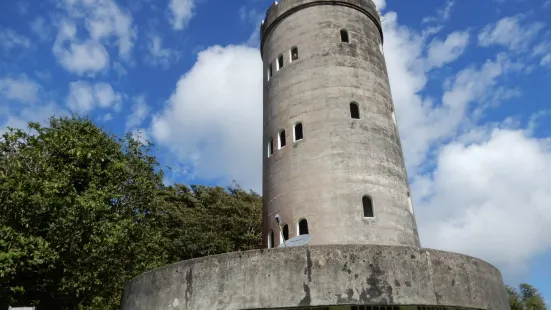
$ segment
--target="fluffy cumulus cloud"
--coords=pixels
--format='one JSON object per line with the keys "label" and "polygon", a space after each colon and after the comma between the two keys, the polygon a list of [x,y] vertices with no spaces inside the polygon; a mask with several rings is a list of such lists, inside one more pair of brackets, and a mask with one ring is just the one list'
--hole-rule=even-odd
{"label": "fluffy cumulus cloud", "polygon": [[105,47],[99,42],[92,40],[79,40],[76,36],[76,25],[67,21],[62,23],[60,29],[53,47],[53,51],[61,65],[67,70],[74,73],[79,74],[96,73],[106,68],[109,63],[109,55]]}
{"label": "fluffy cumulus cloud", "polygon": [[17,128],[26,128],[29,121],[33,121],[43,123],[47,121],[50,116],[61,116],[68,115],[66,110],[61,107],[53,100],[39,83],[24,74],[0,77],[0,135],[6,131],[8,127]]}
{"label": "fluffy cumulus cloud", "polygon": [[[56,40],[53,47],[53,51],[60,64],[68,71],[78,74],[93,74],[103,70],[108,67],[110,58],[107,47],[112,45],[117,49],[119,57],[124,60],[129,60],[136,36],[136,30],[133,25],[131,15],[120,8],[114,0],[63,0],[61,6],[68,15],[60,22]],[[79,36],[79,25],[85,29],[86,36]]]}
{"label": "fluffy cumulus cloud", "polygon": [[438,68],[448,63],[455,61],[459,56],[463,54],[464,50],[467,46],[470,35],[466,30],[462,32],[454,32],[449,35],[444,41],[440,40],[436,40],[432,41],[428,47],[428,60],[430,61],[429,65],[432,69],[433,67]]}
{"label": "fluffy cumulus cloud", "polygon": [[134,102],[131,109],[132,110],[126,121],[126,130],[134,129],[137,126],[141,125],[146,118],[149,114],[149,107],[146,102],[144,96],[141,96],[134,98]]}
{"label": "fluffy cumulus cloud", "polygon": [[505,17],[498,21],[497,23],[488,25],[479,33],[478,38],[479,45],[483,46],[500,45],[505,46],[512,50],[523,50],[528,48],[537,35],[545,26],[545,24],[541,22],[530,22],[530,19],[525,18],[521,15],[516,15],[518,16]]}
{"label": "fluffy cumulus cloud", "polygon": [[195,4],[194,0],[170,0],[169,4],[170,16],[170,22],[173,29],[178,30],[183,30],[187,25],[190,19],[193,17],[194,13]]}
{"label": "fluffy cumulus cloud", "polygon": [[373,1],[375,4],[378,10],[381,11],[385,9],[386,5],[386,0],[373,0]]}
{"label": "fluffy cumulus cloud", "polygon": [[[22,109],[19,109],[17,113],[11,113],[7,114],[2,122],[0,122],[0,135],[7,131],[8,127],[24,129],[28,126],[28,122],[38,122],[42,124],[46,123],[49,117],[54,116],[67,116],[69,115],[68,111],[64,109],[54,102],[52,101],[47,101],[40,104],[30,106],[26,106]],[[0,117],[4,116],[0,110]]]}
{"label": "fluffy cumulus cloud", "polygon": [[[551,233],[551,209],[545,207],[551,191],[548,171],[551,167],[551,150],[547,140],[539,140],[529,135],[528,130],[506,127],[507,123],[484,125],[477,122],[487,110],[505,100],[520,95],[516,89],[505,83],[507,75],[523,74],[524,65],[514,61],[514,55],[503,52],[484,62],[471,63],[443,79],[440,96],[426,96],[423,92],[436,69],[456,61],[465,51],[469,42],[468,31],[452,32],[446,38],[427,40],[434,32],[417,32],[399,24],[397,16],[393,11],[384,15],[385,51],[393,96],[407,164],[413,182],[412,191],[423,246],[451,250],[484,258],[500,267],[507,276],[518,275],[525,271],[529,260],[541,252],[551,248],[551,242],[544,237]],[[482,28],[478,41],[512,47],[520,46],[515,39],[502,37],[499,22]],[[528,26],[527,31],[536,31],[537,27]]]}
{"label": "fluffy cumulus cloud", "polygon": [[7,99],[17,101],[23,103],[35,103],[38,99],[38,94],[41,87],[34,81],[28,78],[26,75],[23,74],[15,77],[8,77],[0,78],[0,95]]}
{"label": "fluffy cumulus cloud", "polygon": [[110,84],[102,83],[91,84],[85,81],[77,81],[69,84],[69,93],[67,99],[67,105],[73,112],[85,113],[89,112],[96,108],[104,108],[115,107],[121,103],[122,95],[115,93]]}
{"label": "fluffy cumulus cloud", "polygon": [[539,254],[551,247],[551,209],[548,204],[551,198],[551,146],[548,142],[530,137],[524,131],[509,129],[494,129],[480,141],[465,144],[457,142],[445,146],[438,156],[436,172],[429,178],[419,178],[414,186],[414,191],[421,195],[422,202],[417,212],[424,244],[437,248],[462,252],[477,256],[500,265],[507,275],[518,275],[526,271],[527,263],[535,254]]}
{"label": "fluffy cumulus cloud", "polygon": [[223,179],[229,176],[245,188],[253,188],[258,191],[261,183],[261,149],[259,144],[262,138],[262,63],[258,49],[241,46],[213,46],[199,53],[197,61],[191,70],[181,78],[163,111],[153,117],[151,128],[152,137],[178,155],[183,160],[192,161],[194,173],[206,179]]}

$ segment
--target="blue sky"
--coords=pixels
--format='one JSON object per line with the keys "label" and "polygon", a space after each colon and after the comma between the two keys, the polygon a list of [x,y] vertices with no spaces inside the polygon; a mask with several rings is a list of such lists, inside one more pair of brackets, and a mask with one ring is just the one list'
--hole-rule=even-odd
{"label": "blue sky", "polygon": [[[423,246],[460,252],[482,258],[499,267],[509,284],[525,281],[534,284],[551,300],[551,174],[551,102],[548,95],[551,84],[551,0],[487,0],[437,1],[375,0],[381,11],[385,36],[384,49]],[[0,133],[8,126],[23,127],[27,121],[42,121],[53,115],[67,115],[72,112],[88,115],[107,130],[119,135],[129,132],[154,141],[158,147],[157,155],[163,165],[173,167],[165,182],[177,182],[227,185],[234,179],[245,188],[261,190],[262,93],[262,64],[258,48],[258,27],[270,2],[262,0],[215,1],[211,0],[13,0],[0,3]]]}

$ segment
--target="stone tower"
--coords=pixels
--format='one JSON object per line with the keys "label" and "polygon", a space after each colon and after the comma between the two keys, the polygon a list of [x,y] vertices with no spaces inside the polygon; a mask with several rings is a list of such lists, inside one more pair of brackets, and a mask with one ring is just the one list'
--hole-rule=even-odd
{"label": "stone tower", "polygon": [[[500,271],[484,261],[466,255],[421,248],[410,198],[407,178],[394,111],[382,47],[383,39],[379,15],[371,0],[283,0],[270,6],[261,28],[261,53],[264,63],[263,193],[264,197],[263,237],[264,249],[218,255],[179,262],[138,276],[126,285],[121,304],[123,310],[297,309],[344,310],[416,310],[467,309],[510,310],[506,291]],[[307,245],[280,243],[292,237],[310,241]]]}
{"label": "stone tower", "polygon": [[[319,1],[315,0],[285,0],[271,5],[261,28],[261,53],[264,65],[264,153],[263,166],[264,238],[266,247],[278,246],[284,238],[291,238],[307,231],[311,234],[310,244],[378,244],[420,246],[408,185],[408,181],[396,122],[386,66],[382,48],[383,36],[379,15],[373,3],[368,0]],[[277,213],[282,218],[284,230],[282,234],[274,217]],[[305,220],[301,231],[298,224]]]}

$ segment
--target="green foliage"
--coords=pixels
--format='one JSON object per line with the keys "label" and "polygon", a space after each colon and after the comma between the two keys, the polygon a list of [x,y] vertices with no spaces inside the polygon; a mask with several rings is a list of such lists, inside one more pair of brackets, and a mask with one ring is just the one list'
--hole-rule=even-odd
{"label": "green foliage", "polygon": [[229,252],[261,248],[261,220],[262,201],[260,196],[254,193],[247,193],[235,185],[227,188],[217,187],[175,185],[167,188],[159,197],[159,204],[165,212],[163,219],[164,234],[167,241],[167,251],[171,260],[175,261]]}
{"label": "green foliage", "polygon": [[519,289],[514,288],[509,286],[506,287],[509,299],[511,310],[547,310],[547,308],[543,298],[537,289],[530,285],[525,283],[519,285]]}
{"label": "green foliage", "polygon": [[235,185],[227,188],[177,185],[166,187],[162,184],[163,175],[155,158],[150,155],[152,144],[139,142],[128,135],[122,138],[107,134],[86,118],[71,117],[67,118],[51,118],[47,127],[31,122],[27,131],[11,128],[0,139],[0,310],[9,306],[36,306],[40,309],[118,309],[123,287],[130,279],[148,270],[185,259],[233,251],[253,249],[261,247],[261,196],[246,192]]}
{"label": "green foliage", "polygon": [[156,228],[155,218],[145,211],[155,208],[151,199],[162,186],[162,173],[158,172],[156,159],[148,155],[149,148],[129,136],[119,139],[107,134],[88,120],[74,117],[50,119],[49,127],[42,127],[36,123],[29,123],[29,131],[10,129],[0,141],[0,309],[9,303],[40,306],[44,309],[73,309],[78,305],[83,309],[116,307],[124,283],[137,274],[167,262],[160,244],[161,234]]}

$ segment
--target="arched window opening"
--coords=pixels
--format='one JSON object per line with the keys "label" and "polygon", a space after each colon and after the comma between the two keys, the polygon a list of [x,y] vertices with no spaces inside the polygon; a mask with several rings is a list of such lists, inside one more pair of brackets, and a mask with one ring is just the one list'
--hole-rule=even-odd
{"label": "arched window opening", "polygon": [[412,198],[409,191],[407,193],[408,205],[410,212],[413,213],[413,207]]}
{"label": "arched window opening", "polygon": [[286,135],[285,130],[283,130],[279,133],[279,137],[278,141],[279,141],[278,149],[280,149],[286,146]]}
{"label": "arched window opening", "polygon": [[349,43],[349,38],[348,31],[344,29],[343,28],[340,32],[341,40],[342,43]]}
{"label": "arched window opening", "polygon": [[306,219],[301,219],[298,224],[298,227],[299,235],[309,234],[308,223]]}
{"label": "arched window opening", "polygon": [[298,59],[298,49],[297,47],[293,47],[290,52],[291,58],[290,56],[291,62]]}
{"label": "arched window opening", "polygon": [[303,128],[302,123],[297,123],[294,127],[294,141],[298,141],[303,139]]}
{"label": "arched window opening", "polygon": [[271,137],[268,143],[268,157],[269,157],[273,155],[273,140]]}
{"label": "arched window opening", "polygon": [[397,124],[396,118],[395,114],[394,109],[395,108],[391,107],[391,113],[392,119],[395,125]]}
{"label": "arched window opening", "polygon": [[268,235],[268,248],[273,248],[274,246],[274,232],[272,231],[270,231]]}
{"label": "arched window opening", "polygon": [[283,230],[282,237],[283,235],[283,240],[285,240],[285,241],[289,239],[289,228],[287,224],[285,226],[284,224]]}
{"label": "arched window opening", "polygon": [[283,69],[283,55],[279,55],[277,61],[277,68],[278,72],[282,67]]}
{"label": "arched window opening", "polygon": [[360,115],[359,108],[358,104],[354,102],[351,102],[350,105],[350,110],[351,118],[356,119],[360,119]]}
{"label": "arched window opening", "polygon": [[272,64],[270,63],[268,67],[268,78],[267,76],[268,81],[271,79],[272,75]]}
{"label": "arched window opening", "polygon": [[370,196],[365,195],[364,197],[363,195],[362,201],[363,207],[364,217],[368,217],[370,218],[374,217],[372,200]]}

